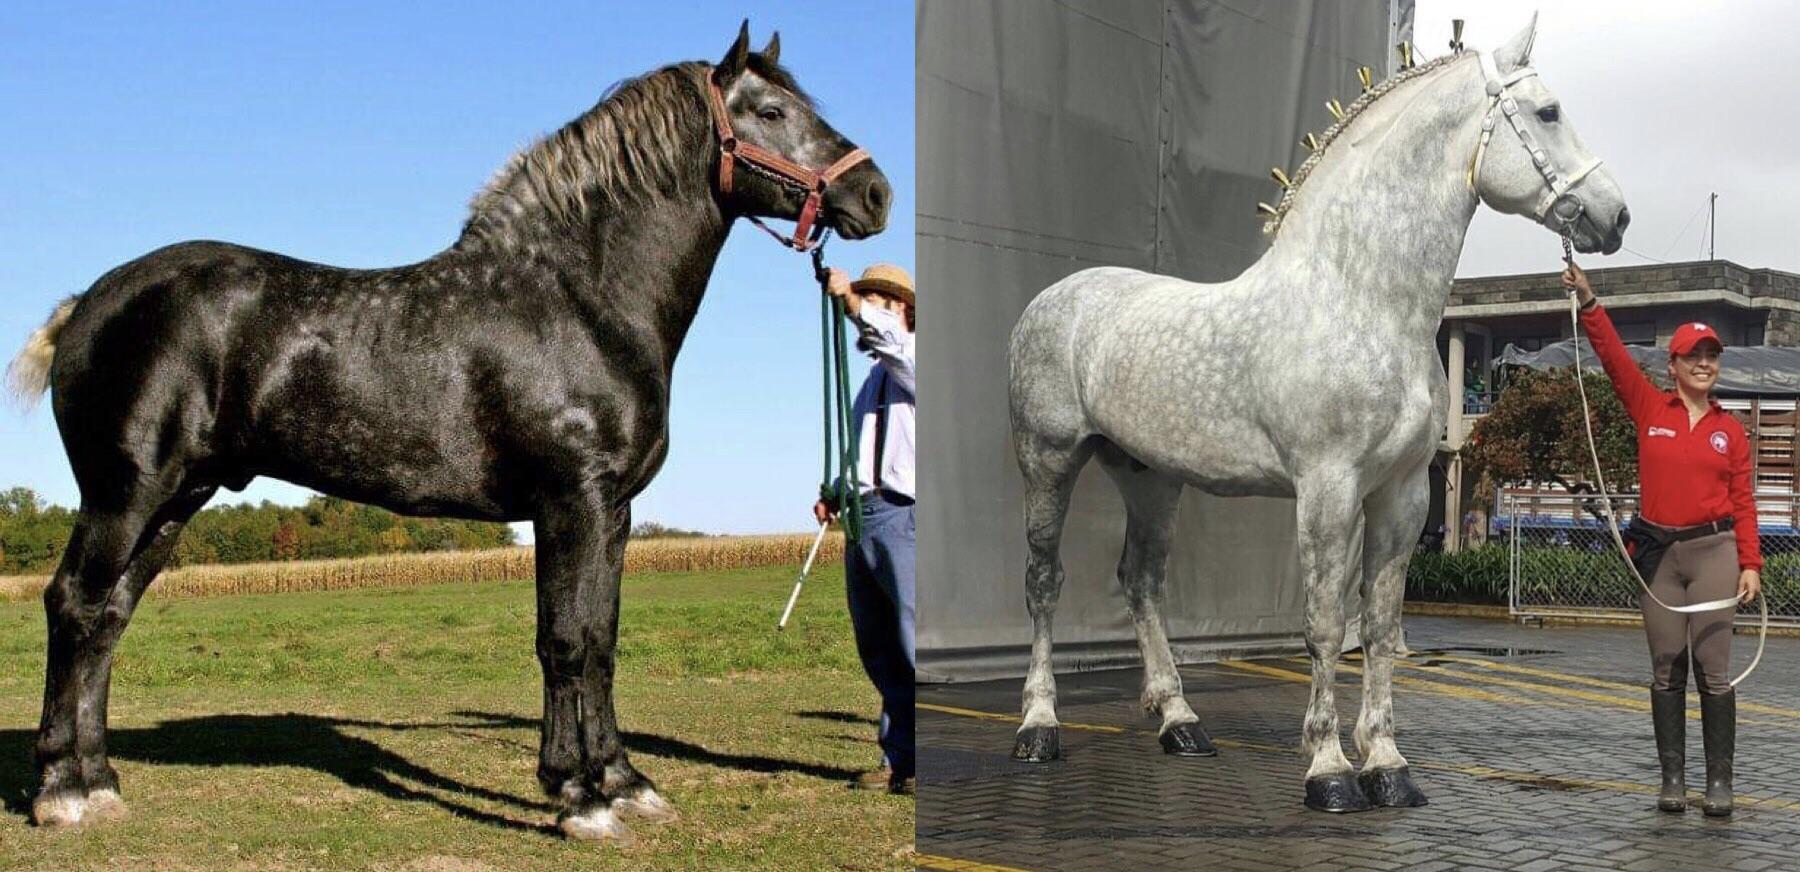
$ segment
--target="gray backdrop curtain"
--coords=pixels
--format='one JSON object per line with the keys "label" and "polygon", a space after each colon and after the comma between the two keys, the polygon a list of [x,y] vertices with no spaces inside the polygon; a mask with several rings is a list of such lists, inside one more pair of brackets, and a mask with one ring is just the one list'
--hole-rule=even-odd
{"label": "gray backdrop curtain", "polygon": [[[1074,271],[1097,265],[1124,265],[1205,282],[1228,279],[1243,271],[1265,248],[1254,204],[1278,198],[1269,167],[1295,168],[1306,153],[1298,140],[1330,122],[1323,103],[1334,96],[1347,104],[1359,91],[1355,68],[1370,65],[1379,79],[1391,71],[1394,42],[1410,37],[1412,0],[1168,0],[921,0],[917,8],[918,254],[921,287],[918,542],[920,680],[1023,674],[1031,629],[1023,594],[1024,553],[1020,481],[1009,437],[1005,347],[1015,319],[1038,291]],[[1170,560],[1166,616],[1178,658],[1190,661],[1224,654],[1299,648],[1302,606],[1290,500],[1215,498],[1189,490],[1183,499],[1177,545]],[[1062,549],[1068,576],[1056,622],[1059,670],[1136,663],[1136,645],[1114,574],[1123,535],[1123,506],[1102,472],[1090,466],[1079,481]]]}

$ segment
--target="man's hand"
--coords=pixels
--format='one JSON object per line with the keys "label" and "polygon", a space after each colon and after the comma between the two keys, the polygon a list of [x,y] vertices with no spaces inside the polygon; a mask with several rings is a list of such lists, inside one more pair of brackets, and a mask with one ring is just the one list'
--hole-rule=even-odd
{"label": "man's hand", "polygon": [[1755,569],[1743,569],[1740,574],[1738,585],[1739,601],[1746,604],[1754,600],[1760,591],[1760,572]]}
{"label": "man's hand", "polygon": [[853,292],[848,274],[843,270],[836,268],[829,268],[825,291],[829,295],[841,299],[848,314],[855,317],[860,314],[861,299],[859,295]]}
{"label": "man's hand", "polygon": [[835,517],[836,513],[828,503],[824,499],[817,500],[813,507],[813,514],[816,521],[823,525]]}
{"label": "man's hand", "polygon": [[1575,290],[1580,306],[1586,307],[1594,298],[1594,294],[1583,269],[1571,262],[1562,274],[1561,278],[1564,289]]}

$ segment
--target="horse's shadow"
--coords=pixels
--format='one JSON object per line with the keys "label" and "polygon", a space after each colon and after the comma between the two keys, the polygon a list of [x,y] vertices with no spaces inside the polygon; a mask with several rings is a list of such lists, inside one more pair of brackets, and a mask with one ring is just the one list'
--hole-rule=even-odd
{"label": "horse's shadow", "polygon": [[[346,785],[397,800],[429,803],[463,818],[510,830],[539,831],[551,829],[547,817],[554,809],[549,802],[470,784],[433,770],[351,730],[407,731],[436,730],[505,745],[524,755],[536,754],[537,719],[490,712],[451,711],[454,721],[380,721],[298,714],[217,715],[164,721],[152,727],[115,729],[108,733],[108,751],[113,758],[147,763],[213,767],[290,767],[312,769],[337,778]],[[714,766],[763,773],[789,772],[835,780],[847,780],[857,774],[844,768],[763,756],[717,752],[673,738],[628,731],[623,737],[629,751]],[[27,815],[35,774],[30,762],[36,732],[30,730],[0,730],[0,795],[8,812]],[[484,810],[460,800],[464,796],[521,810],[536,823]],[[530,742],[491,731],[529,728],[534,733]]]}

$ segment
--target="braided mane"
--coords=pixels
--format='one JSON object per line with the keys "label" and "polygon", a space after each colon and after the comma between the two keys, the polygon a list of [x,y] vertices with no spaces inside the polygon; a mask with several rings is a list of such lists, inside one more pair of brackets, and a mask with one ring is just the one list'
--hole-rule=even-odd
{"label": "braided mane", "polygon": [[1457,60],[1474,53],[1448,54],[1403,71],[1377,84],[1370,90],[1363,93],[1345,109],[1344,117],[1325,130],[1319,137],[1321,144],[1298,168],[1292,175],[1292,184],[1285,191],[1276,208],[1276,213],[1263,224],[1263,233],[1272,236],[1276,235],[1304,183],[1335,141],[1346,129],[1352,125],[1369,106],[1399,86],[1439,69]]}

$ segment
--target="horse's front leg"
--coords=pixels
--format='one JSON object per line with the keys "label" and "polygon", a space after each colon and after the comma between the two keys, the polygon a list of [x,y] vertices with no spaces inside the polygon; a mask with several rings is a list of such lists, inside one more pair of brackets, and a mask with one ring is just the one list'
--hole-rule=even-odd
{"label": "horse's front leg", "polygon": [[[569,838],[624,841],[630,836],[605,789],[607,732],[618,746],[616,725],[611,724],[610,686],[616,636],[619,583],[618,565],[629,529],[619,529],[621,514],[605,488],[591,486],[544,507],[535,525],[538,609],[536,646],[545,684],[538,779],[546,792],[562,801],[557,826]],[[609,692],[600,699],[599,687]]]}
{"label": "horse's front leg", "polygon": [[1306,775],[1306,806],[1328,812],[1364,811],[1372,807],[1355,779],[1339,739],[1334,684],[1345,631],[1344,597],[1351,573],[1353,534],[1360,511],[1355,476],[1349,471],[1318,470],[1297,482],[1296,497],[1298,550],[1306,594],[1305,640],[1312,667],[1311,697],[1303,728],[1303,750],[1312,756]]}
{"label": "horse's front leg", "polygon": [[1362,626],[1365,657],[1362,708],[1354,735],[1363,763],[1358,782],[1372,803],[1382,806],[1407,807],[1426,805],[1426,796],[1413,784],[1406,759],[1397,751],[1392,706],[1392,671],[1401,640],[1401,620],[1406,568],[1429,509],[1427,465],[1422,463],[1414,472],[1397,478],[1365,499],[1365,536],[1363,568],[1367,586]]}

